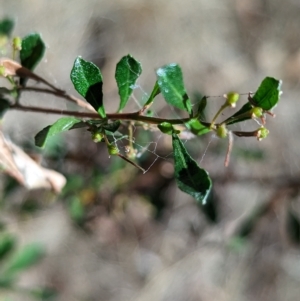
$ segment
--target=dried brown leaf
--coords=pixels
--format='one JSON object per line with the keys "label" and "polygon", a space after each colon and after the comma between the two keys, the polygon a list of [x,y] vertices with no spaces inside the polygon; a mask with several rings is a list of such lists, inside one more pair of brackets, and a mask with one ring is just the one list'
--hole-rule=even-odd
{"label": "dried brown leaf", "polygon": [[8,58],[0,58],[0,66],[4,66],[5,67],[5,71],[4,76],[17,76],[25,78],[29,78],[34,80],[38,82],[42,82],[56,91],[60,92],[64,92],[63,91],[57,88],[41,77],[37,75],[28,69],[19,64],[19,63]]}
{"label": "dried brown leaf", "polygon": [[6,173],[17,180],[21,185],[25,186],[28,190],[35,189],[39,189],[41,188],[50,189],[57,193],[59,193],[65,185],[66,181],[65,177],[61,174],[53,170],[50,170],[42,167],[28,155],[20,148],[4,137],[3,133],[0,132],[0,164],[2,171]]}
{"label": "dried brown leaf", "polygon": [[[32,79],[38,82],[42,82],[43,83],[54,90],[56,95],[59,97],[64,97],[69,100],[75,103],[79,106],[87,109],[91,111],[95,112],[94,108],[88,103],[71,95],[66,94],[66,92],[57,88],[41,77],[21,65],[17,62],[8,58],[0,58],[0,66],[4,66],[5,67],[4,76],[18,76],[20,77]],[[48,90],[44,90],[45,93]],[[41,92],[43,92],[42,89]]]}

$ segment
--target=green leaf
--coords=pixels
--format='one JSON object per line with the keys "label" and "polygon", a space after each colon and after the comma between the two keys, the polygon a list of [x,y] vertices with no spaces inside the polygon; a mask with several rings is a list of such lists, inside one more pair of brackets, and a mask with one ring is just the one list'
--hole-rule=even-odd
{"label": "green leaf", "polygon": [[88,103],[90,103],[103,119],[106,115],[103,103],[103,95],[102,88],[103,84],[102,79],[102,75],[98,67],[94,64],[90,62],[86,61],[80,57],[77,57],[75,61],[72,69],[70,74],[71,80],[77,92],[86,99]]}
{"label": "green leaf", "polygon": [[251,111],[253,107],[252,106],[248,101],[240,110],[225,120],[224,123],[226,123],[226,125],[228,125],[240,122],[247,120],[252,119],[250,111]]}
{"label": "green leaf", "polygon": [[0,260],[2,260],[8,254],[13,250],[16,244],[16,240],[14,236],[10,234],[6,233],[2,233],[0,237]]}
{"label": "green leaf", "polygon": [[155,97],[160,93],[160,89],[158,85],[158,82],[156,81],[150,96],[149,97],[146,103],[145,103],[144,107],[149,107],[152,103],[153,102]]}
{"label": "green leaf", "polygon": [[264,110],[268,111],[275,107],[278,103],[281,92],[280,90],[282,82],[283,81],[270,77],[266,77],[262,82],[253,97],[251,102],[257,107],[259,107],[263,109]]}
{"label": "green leaf", "polygon": [[81,124],[82,120],[74,117],[64,117],[59,119],[55,122],[55,123],[46,127],[36,134],[35,139],[35,145],[39,147],[44,147],[48,139],[53,136],[59,133],[70,130],[74,128],[76,128],[76,124]]}
{"label": "green leaf", "polygon": [[262,82],[259,87],[257,91],[252,98],[251,103],[247,102],[240,110],[230,117],[223,122],[228,125],[240,122],[251,119],[252,117],[250,112],[254,106],[262,108],[264,110],[268,111],[275,107],[278,102],[281,93],[280,89],[281,85],[281,81],[275,79],[270,77],[266,77]]}
{"label": "green leaf", "polygon": [[181,68],[176,64],[170,64],[160,68],[156,71],[157,77],[157,82],[161,92],[164,97],[166,102],[180,109],[185,110],[189,113],[190,117],[192,114],[192,108],[190,100],[185,90]]}
{"label": "green leaf", "polygon": [[[20,53],[20,57],[21,65],[26,68],[30,70],[33,70],[43,57],[45,50],[45,45],[41,37],[38,33],[32,33],[23,38]],[[20,78],[20,84],[24,86],[26,85],[27,78]]]}
{"label": "green leaf", "polygon": [[197,116],[200,116],[198,117],[202,118],[204,114],[203,114],[205,109],[207,105],[207,97],[205,96],[203,96],[200,101],[198,107],[197,112]]}
{"label": "green leaf", "polygon": [[17,273],[30,267],[38,262],[44,255],[44,249],[41,244],[34,243],[33,244],[27,245],[25,246],[15,254],[7,261],[3,274],[8,275],[13,275]]}
{"label": "green leaf", "polygon": [[174,133],[177,134],[181,132],[179,131],[174,129],[173,125],[167,122],[164,122],[162,123],[157,126],[161,132],[166,134],[171,135]]}
{"label": "green leaf", "polygon": [[13,20],[8,18],[5,18],[0,21],[0,35],[8,36],[8,38],[11,34],[14,26],[14,22]]}
{"label": "green leaf", "polygon": [[197,118],[194,118],[185,124],[190,131],[195,135],[200,136],[205,134],[211,131],[212,130],[208,127],[202,124]]}
{"label": "green leaf", "polygon": [[20,55],[21,65],[25,67],[30,70],[33,70],[40,61],[44,54],[45,50],[45,45],[41,37],[38,33],[31,33],[22,39],[22,48],[20,52]]}
{"label": "green leaf", "polygon": [[0,119],[2,119],[5,113],[10,107],[10,102],[4,98],[1,98],[0,96]]}
{"label": "green leaf", "polygon": [[122,123],[119,120],[103,125],[102,128],[108,131],[113,133],[117,131],[121,124]]}
{"label": "green leaf", "polygon": [[122,111],[126,105],[132,92],[137,79],[140,75],[142,71],[141,64],[130,55],[129,54],[121,59],[116,66],[115,77],[118,86],[120,98],[120,105],[118,111]]}
{"label": "green leaf", "polygon": [[189,155],[181,141],[174,132],[172,136],[174,157],[175,173],[175,177],[178,187],[184,192],[190,195],[196,199],[198,205],[203,209],[210,204],[208,202],[210,192],[212,187],[212,182],[208,174],[204,169],[200,168],[194,159]]}
{"label": "green leaf", "polygon": [[212,222],[217,223],[218,219],[217,204],[218,204],[216,195],[215,194],[213,190],[213,188],[207,198],[206,204],[205,206],[201,206],[201,209],[205,216]]}
{"label": "green leaf", "polygon": [[[105,135],[107,136],[109,137],[107,137],[110,143],[116,142],[116,141],[127,138],[128,140],[128,135],[125,135],[118,131],[113,132],[105,130]],[[111,139],[109,138],[110,136],[111,138]]]}

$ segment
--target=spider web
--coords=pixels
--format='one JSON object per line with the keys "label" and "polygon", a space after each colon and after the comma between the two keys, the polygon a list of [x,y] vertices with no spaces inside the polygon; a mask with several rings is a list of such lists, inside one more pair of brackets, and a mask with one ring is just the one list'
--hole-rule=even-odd
{"label": "spider web", "polygon": [[[150,164],[148,163],[145,167],[142,163],[142,168],[144,169],[144,173],[148,172],[155,163],[159,160],[164,160],[170,162],[173,155],[173,150],[162,156],[159,149],[164,142],[162,141],[167,135],[160,132],[158,129],[154,131],[150,131],[152,138],[148,137],[151,139],[155,139],[156,140],[140,141],[139,137],[136,138],[139,130],[138,127],[133,125],[133,134],[131,139],[127,134],[119,138],[113,135],[113,143],[118,147],[122,154],[126,156],[131,150],[127,147],[132,147],[135,153],[135,157],[133,160],[134,162],[138,161],[144,156],[149,158],[149,154],[152,158]],[[135,84],[137,85],[132,86],[133,90],[131,97],[134,103],[137,110],[142,109],[143,105],[150,95],[144,90],[140,84]],[[215,135],[211,135],[204,149],[204,151],[200,152],[199,157],[201,158],[199,164],[203,161],[206,154],[211,143],[216,137]],[[174,117],[179,119],[183,118],[177,114],[176,110],[172,106],[168,106],[168,109]],[[151,108],[154,117],[163,117],[162,113],[152,107]],[[184,144],[191,139],[183,139]],[[141,94],[141,97],[138,97],[137,94]],[[140,130],[148,131],[144,129]],[[172,138],[169,136],[170,140]]]}

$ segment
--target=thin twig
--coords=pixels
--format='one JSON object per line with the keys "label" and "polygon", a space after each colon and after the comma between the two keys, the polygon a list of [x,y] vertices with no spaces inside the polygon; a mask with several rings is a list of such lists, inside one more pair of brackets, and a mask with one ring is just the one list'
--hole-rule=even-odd
{"label": "thin twig", "polygon": [[53,114],[69,116],[72,116],[82,118],[87,118],[100,119],[100,116],[96,113],[83,112],[71,111],[61,110],[57,109],[45,108],[30,106],[24,106],[20,104],[15,104],[10,106],[10,109],[15,110],[33,112],[40,113]]}
{"label": "thin twig", "polygon": [[[176,119],[168,119],[139,115],[139,112],[132,113],[116,113],[106,114],[108,120],[113,120],[136,121],[140,122],[144,122],[150,124],[159,124],[163,122],[167,122],[173,124],[184,124],[191,120],[190,118]],[[27,111],[39,113],[54,114],[60,115],[71,116],[82,118],[101,119],[101,117],[96,113],[82,112],[62,110],[57,109],[45,108],[30,106],[25,106],[18,104],[10,105],[10,109],[22,111]],[[201,122],[204,126],[208,126],[211,124],[206,122]]]}
{"label": "thin twig", "polygon": [[63,98],[76,104],[81,107],[89,110],[95,112],[94,108],[88,103],[72,95],[68,94],[64,91],[50,90],[50,89],[34,87],[18,87],[18,90],[26,92],[27,91],[31,91],[35,92],[51,94],[61,98]]}
{"label": "thin twig", "polygon": [[145,169],[144,169],[136,163],[125,156],[119,153],[116,155],[118,156],[127,162],[139,169],[144,173],[146,172]]}

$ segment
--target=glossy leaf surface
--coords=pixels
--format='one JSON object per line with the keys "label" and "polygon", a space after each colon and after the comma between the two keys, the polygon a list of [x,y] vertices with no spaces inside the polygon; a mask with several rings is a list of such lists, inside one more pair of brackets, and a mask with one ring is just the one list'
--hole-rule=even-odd
{"label": "glossy leaf surface", "polygon": [[195,135],[200,136],[205,134],[211,131],[212,130],[208,127],[202,124],[198,119],[194,118],[185,124],[190,131]]}
{"label": "glossy leaf surface", "polygon": [[270,110],[277,105],[280,95],[281,81],[271,77],[266,77],[262,82],[258,89],[252,98],[252,101],[256,107],[259,107],[266,111]]}
{"label": "glossy leaf surface", "polygon": [[14,26],[14,21],[8,18],[5,18],[0,21],[0,35],[8,36],[8,38],[11,34]]}
{"label": "glossy leaf surface", "polygon": [[191,158],[186,149],[184,145],[177,135],[174,133],[172,136],[172,140],[174,157],[175,173],[175,177],[178,187],[184,192],[190,195],[195,198],[197,202],[200,207],[204,207],[208,205],[208,197],[210,193],[212,186],[212,182],[207,172],[203,169],[199,167],[195,160]]}
{"label": "glossy leaf surface", "polygon": [[167,103],[171,105],[180,109],[185,110],[191,115],[192,113],[192,108],[190,100],[187,95],[184,85],[182,73],[181,68],[176,64],[170,64],[160,68],[156,71],[157,77],[157,82],[161,92],[165,99]]}
{"label": "glossy leaf surface", "polygon": [[73,117],[64,117],[59,119],[55,122],[55,123],[46,127],[39,132],[35,137],[35,145],[40,147],[44,147],[48,139],[53,136],[62,132],[67,131],[71,129],[76,128],[76,125],[80,124],[80,126],[82,122],[80,119]]}
{"label": "glossy leaf surface", "polygon": [[126,55],[118,63],[116,67],[115,77],[118,87],[120,98],[120,103],[118,111],[123,110],[126,105],[133,90],[136,82],[142,71],[141,64],[130,55]]}
{"label": "glossy leaf surface", "polygon": [[102,118],[106,117],[105,111],[103,103],[103,95],[102,88],[103,84],[102,79],[102,75],[98,67],[94,64],[90,62],[86,61],[80,57],[77,57],[75,61],[72,69],[70,74],[71,80],[77,92],[87,100],[99,114]]}
{"label": "glossy leaf surface", "polygon": [[174,133],[178,134],[180,131],[174,129],[173,125],[167,122],[164,122],[162,123],[157,126],[161,132],[166,134],[171,135]]}
{"label": "glossy leaf surface", "polygon": [[22,48],[20,52],[20,56],[21,64],[24,68],[25,67],[30,70],[33,70],[43,57],[45,50],[45,45],[41,37],[38,33],[31,33],[22,39]]}

